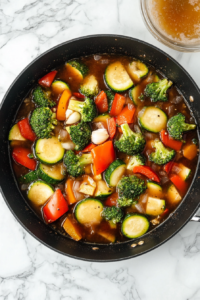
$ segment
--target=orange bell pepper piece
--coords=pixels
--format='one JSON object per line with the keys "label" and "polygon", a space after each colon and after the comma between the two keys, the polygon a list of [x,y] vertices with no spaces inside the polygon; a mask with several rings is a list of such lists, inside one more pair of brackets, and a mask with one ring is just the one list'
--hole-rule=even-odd
{"label": "orange bell pepper piece", "polygon": [[69,89],[65,89],[67,90],[64,90],[59,100],[57,108],[57,120],[62,121],[66,120],[65,119],[65,114],[68,107],[69,101],[72,95],[71,91]]}
{"label": "orange bell pepper piece", "polygon": [[67,200],[69,204],[70,205],[76,203],[77,201],[74,195],[73,188],[73,186],[74,180],[73,180],[69,178],[66,182],[66,184],[65,191],[67,196]]}

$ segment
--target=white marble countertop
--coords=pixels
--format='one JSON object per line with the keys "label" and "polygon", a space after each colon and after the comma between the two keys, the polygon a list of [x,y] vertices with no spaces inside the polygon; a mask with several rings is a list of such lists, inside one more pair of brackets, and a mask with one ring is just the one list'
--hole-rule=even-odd
{"label": "white marble countertop", "polygon": [[[24,299],[29,300],[50,300],[87,300],[93,299],[100,300],[104,299],[127,300],[200,300],[200,224],[191,222],[172,239],[157,249],[143,256],[126,261],[103,264],[91,263],[74,260],[56,253],[42,245],[26,232],[18,223],[8,209],[0,194],[0,300]],[[182,64],[192,76],[200,87],[200,53],[192,54],[184,54],[169,49],[155,40],[146,29],[141,18],[139,6],[139,0],[103,0],[99,1],[83,0],[1,0],[0,8],[0,100],[4,95],[7,89],[13,80],[25,66],[40,54],[52,47],[67,40],[86,35],[101,33],[113,33],[126,35],[144,40],[162,49],[168,53]]]}

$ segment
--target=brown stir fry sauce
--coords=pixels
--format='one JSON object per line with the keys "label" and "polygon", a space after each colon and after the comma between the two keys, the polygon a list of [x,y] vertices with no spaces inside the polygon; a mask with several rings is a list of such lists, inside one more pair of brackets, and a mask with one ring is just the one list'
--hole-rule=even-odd
{"label": "brown stir fry sauce", "polygon": [[[124,214],[133,213],[144,214],[150,222],[150,230],[167,218],[180,202],[175,205],[169,200],[167,195],[169,186],[173,183],[169,180],[169,175],[164,170],[164,165],[158,165],[148,159],[150,153],[155,151],[152,146],[153,141],[160,138],[160,134],[142,130],[146,143],[143,153],[146,158],[146,165],[152,168],[159,176],[162,189],[162,195],[161,199],[164,199],[166,204],[164,213],[158,216],[145,215],[148,195],[148,188],[139,198],[137,204],[123,209]],[[64,220],[69,216],[81,234],[84,241],[100,243],[110,243],[110,241],[98,233],[101,232],[107,232],[116,237],[116,242],[121,242],[128,239],[121,233],[121,223],[117,223],[116,228],[111,228],[108,221],[104,220],[98,225],[91,225],[85,226],[78,223],[73,212],[76,204],[69,205],[69,210],[56,221],[48,225],[63,235],[67,235],[62,226]],[[137,132],[140,127],[138,121],[138,113],[146,106],[156,106],[165,112],[168,119],[180,112],[186,116],[186,123],[194,123],[194,120],[185,102],[183,97],[174,85],[168,91],[168,102],[153,102],[147,97],[143,100],[139,100],[134,116],[134,122],[129,126],[132,130]],[[105,69],[111,62],[120,61],[125,67],[133,59],[125,56],[105,55],[93,55],[95,56],[84,57],[80,59],[89,69],[89,73],[95,76],[98,82],[99,90],[108,90],[104,78]],[[183,148],[193,143],[193,139],[197,139],[197,135],[196,130],[184,132],[183,137],[184,141],[182,149],[176,153],[174,160],[177,164],[182,164],[191,170],[190,177],[186,180],[188,189],[193,178],[197,162],[197,155],[191,160],[183,156]],[[55,79],[60,79],[68,84],[72,92],[79,92],[80,84],[79,77],[75,78],[67,70],[66,66],[64,65],[57,69],[57,73]],[[32,90],[29,95],[22,104],[18,112],[16,119],[16,123],[25,117],[29,117],[36,106],[32,100]],[[148,65],[149,69],[148,75],[139,81],[133,83],[139,85],[140,94],[144,93],[145,86],[154,81],[155,73],[161,78],[164,77],[152,67]],[[60,141],[63,142],[69,141],[70,137],[66,130],[66,126],[63,122],[59,121],[54,130],[54,136],[59,137]],[[83,180],[84,175],[77,178],[70,177],[74,180],[73,187],[73,191],[77,202],[89,197],[79,191],[80,185]],[[20,184],[20,187],[27,201],[33,208],[40,218],[43,218],[41,206],[35,206],[27,199],[27,191],[30,184]],[[22,175],[28,174],[29,170],[25,167],[12,160],[13,168],[17,180]],[[11,141],[11,150],[16,146],[22,146],[34,153],[34,142],[28,141]],[[62,171],[66,173],[64,181],[54,186],[54,189],[60,188],[65,198],[66,196],[66,181],[69,176],[67,175],[66,168],[61,161]],[[130,156],[121,152],[115,146],[116,157],[128,163]],[[44,89],[46,93],[51,96],[51,99],[58,101],[61,95],[53,93],[51,87]],[[92,130],[98,129],[100,126],[108,129],[106,121],[100,124],[91,123]],[[85,167],[85,173],[93,178],[92,166],[90,165]],[[128,90],[127,92],[119,93],[126,97],[126,104],[133,103],[129,96]],[[142,179],[147,183],[149,180],[145,175],[137,174],[138,177]],[[121,134],[118,126],[114,140],[118,140]],[[132,171],[126,169],[124,176],[134,175]],[[173,167],[170,174],[175,174],[179,171],[177,167]],[[179,190],[182,200],[185,192]],[[51,168],[59,168],[56,165]],[[117,188],[113,188],[114,194]],[[103,204],[106,200],[100,200]],[[89,196],[91,199],[95,196]]]}

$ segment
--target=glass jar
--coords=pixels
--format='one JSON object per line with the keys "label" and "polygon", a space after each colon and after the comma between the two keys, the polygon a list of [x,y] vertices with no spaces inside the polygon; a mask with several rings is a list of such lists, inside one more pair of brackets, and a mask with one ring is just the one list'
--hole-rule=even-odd
{"label": "glass jar", "polygon": [[141,10],[142,15],[147,28],[150,32],[156,39],[164,44],[169,47],[176,50],[184,52],[196,52],[200,51],[200,37],[198,41],[192,42],[186,41],[185,43],[177,40],[172,39],[170,36],[163,32],[161,30],[157,22],[157,24],[156,25],[155,18],[155,14],[154,17],[151,11],[152,0],[140,0]]}

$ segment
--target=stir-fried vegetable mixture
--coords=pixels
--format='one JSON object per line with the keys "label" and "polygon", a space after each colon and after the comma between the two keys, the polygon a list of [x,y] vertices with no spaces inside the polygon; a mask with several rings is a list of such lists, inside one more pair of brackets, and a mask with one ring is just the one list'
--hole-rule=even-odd
{"label": "stir-fried vegetable mixture", "polygon": [[33,208],[48,226],[77,241],[82,240],[93,242],[106,243],[122,242],[131,238],[138,238],[167,218],[178,205],[187,191],[194,175],[198,152],[198,141],[195,123],[181,95],[172,82],[156,73],[154,68],[141,61],[128,57],[103,55],[97,57],[84,57],[79,60],[68,61],[65,65],[43,76],[22,104],[15,123],[9,132],[9,137],[13,167],[22,191]]}

